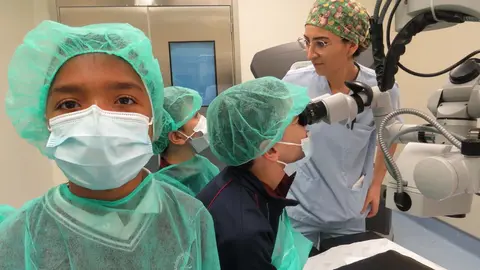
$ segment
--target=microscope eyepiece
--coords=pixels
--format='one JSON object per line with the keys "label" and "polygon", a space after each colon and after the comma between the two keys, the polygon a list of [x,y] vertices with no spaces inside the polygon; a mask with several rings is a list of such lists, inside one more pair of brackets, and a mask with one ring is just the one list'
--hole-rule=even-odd
{"label": "microscope eyepiece", "polygon": [[303,125],[303,126],[315,124],[320,122],[321,121],[326,117],[328,112],[325,104],[324,104],[322,100],[316,100],[318,101],[313,101],[307,105],[307,106],[304,110],[299,116],[299,124]]}

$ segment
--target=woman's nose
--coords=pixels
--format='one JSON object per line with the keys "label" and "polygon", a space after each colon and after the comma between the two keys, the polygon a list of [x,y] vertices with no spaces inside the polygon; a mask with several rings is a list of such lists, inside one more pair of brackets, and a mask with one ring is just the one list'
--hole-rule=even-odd
{"label": "woman's nose", "polygon": [[313,46],[311,46],[307,48],[307,59],[311,61],[318,57],[318,55],[315,50],[315,47]]}

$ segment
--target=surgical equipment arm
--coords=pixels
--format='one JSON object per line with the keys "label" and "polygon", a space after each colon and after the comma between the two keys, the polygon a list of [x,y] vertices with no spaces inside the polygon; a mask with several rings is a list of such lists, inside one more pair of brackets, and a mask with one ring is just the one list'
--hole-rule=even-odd
{"label": "surgical equipment arm", "polygon": [[[463,217],[470,212],[474,194],[480,194],[480,139],[476,121],[480,116],[480,66],[477,59],[469,59],[480,51],[473,52],[449,68],[433,74],[423,74],[412,71],[400,64],[399,60],[406,50],[406,46],[414,36],[424,30],[438,29],[469,21],[477,21],[480,16],[480,2],[464,0],[425,0],[407,1],[397,0],[388,21],[388,28],[395,13],[398,34],[390,45],[387,28],[387,55],[384,54],[382,21],[391,1],[384,6],[380,16],[378,14],[382,0],[378,0],[371,22],[372,26],[372,42],[377,80],[381,92],[387,92],[395,82],[394,76],[399,67],[413,75],[423,77],[434,77],[450,71],[450,82],[431,96],[427,106],[435,119],[417,110],[409,109],[399,109],[383,119],[378,130],[379,142],[385,155],[390,176],[386,194],[386,207],[422,217],[445,216]],[[426,127],[419,133],[420,127],[393,131],[385,124],[391,117],[405,113],[419,116],[428,122],[432,127]],[[385,133],[403,143],[415,138],[400,138],[408,131],[416,131],[421,138],[421,143],[407,143],[396,163],[387,151],[388,141],[382,137]]]}
{"label": "surgical equipment arm", "polygon": [[[480,74],[470,61],[450,73],[450,78],[458,84],[451,83],[435,92],[430,99],[428,106],[435,118],[415,109],[401,109],[393,111],[388,91],[383,93],[377,86],[372,88],[360,82],[347,82],[346,84],[354,94],[348,95],[342,94],[326,95],[313,99],[299,119],[305,124],[311,124],[321,121],[331,124],[351,122],[367,108],[371,108],[375,119],[380,144],[384,153],[388,150],[390,144],[395,143],[407,144],[396,162],[391,158],[386,162],[391,176],[387,185],[386,204],[388,208],[423,217],[440,216],[454,216],[469,213],[474,193],[480,193],[480,147],[479,132],[476,128],[476,119],[480,117],[478,110],[480,106]],[[423,118],[427,125],[418,125],[404,124],[396,120],[395,115],[410,114]],[[466,82],[458,79],[461,77],[472,78],[476,74],[475,78]],[[465,76],[469,72],[475,72],[472,76]]]}

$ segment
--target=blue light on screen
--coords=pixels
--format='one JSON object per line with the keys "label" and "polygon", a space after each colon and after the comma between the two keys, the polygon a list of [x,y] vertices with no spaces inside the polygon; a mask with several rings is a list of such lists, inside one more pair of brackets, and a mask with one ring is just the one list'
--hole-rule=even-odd
{"label": "blue light on screen", "polygon": [[186,87],[198,91],[203,99],[203,106],[208,106],[217,95],[216,75],[215,54],[215,45],[214,41],[207,41],[203,42],[169,42],[171,71],[171,77],[172,85]]}

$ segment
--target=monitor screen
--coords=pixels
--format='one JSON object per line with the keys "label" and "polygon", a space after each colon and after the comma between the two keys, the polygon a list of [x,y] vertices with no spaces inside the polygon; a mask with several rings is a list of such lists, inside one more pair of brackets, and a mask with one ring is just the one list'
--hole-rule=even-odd
{"label": "monitor screen", "polygon": [[203,106],[208,106],[218,93],[217,89],[215,55],[215,41],[203,41],[199,42],[169,42],[171,77],[172,86],[180,86],[196,90],[202,96],[203,102]]}

